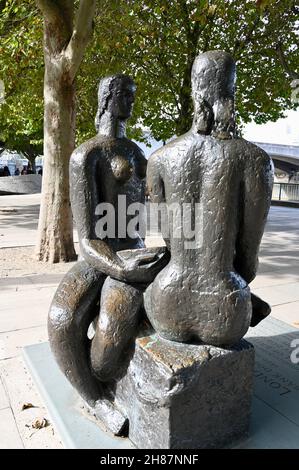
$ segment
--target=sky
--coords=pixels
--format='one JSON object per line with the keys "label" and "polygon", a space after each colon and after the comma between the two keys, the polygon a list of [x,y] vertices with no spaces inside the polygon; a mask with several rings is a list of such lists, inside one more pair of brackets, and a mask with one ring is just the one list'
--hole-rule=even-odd
{"label": "sky", "polygon": [[248,124],[244,127],[243,136],[246,140],[267,143],[272,143],[288,145],[299,145],[299,110],[295,111],[287,111],[285,118],[280,119],[275,122],[270,122],[260,125],[253,123]]}
{"label": "sky", "polygon": [[[243,132],[243,137],[247,140],[255,142],[268,143],[274,143],[288,145],[299,145],[299,110],[295,111],[286,111],[286,117],[280,119],[275,122],[269,122],[265,124],[258,125],[254,123],[245,124]],[[158,142],[153,140],[151,148],[148,147],[143,144],[138,142],[138,144],[144,152],[147,158],[157,149],[162,146],[162,142]]]}

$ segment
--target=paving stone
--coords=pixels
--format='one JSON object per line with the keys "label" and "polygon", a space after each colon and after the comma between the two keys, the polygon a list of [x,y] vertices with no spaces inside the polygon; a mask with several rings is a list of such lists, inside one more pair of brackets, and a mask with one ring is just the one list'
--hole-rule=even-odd
{"label": "paving stone", "polygon": [[282,304],[286,304],[286,303],[299,301],[299,282],[295,283],[282,285],[278,285],[273,288],[271,287],[263,287],[254,289],[254,293],[261,297],[265,301],[269,302],[272,307]]}
{"label": "paving stone", "polygon": [[276,318],[282,321],[286,321],[286,320],[293,326],[297,328],[299,328],[299,302],[290,302],[292,303],[288,303],[276,306],[273,307],[271,315]]}
{"label": "paving stone", "polygon": [[31,295],[13,295],[5,293],[1,294],[2,307],[0,307],[0,332],[5,332],[45,325],[47,321],[48,310],[56,288],[47,291],[37,292],[38,291],[31,292]]}
{"label": "paving stone", "polygon": [[17,428],[14,418],[13,414],[10,408],[0,410],[0,449],[20,449],[24,447]]}
{"label": "paving stone", "polygon": [[[60,438],[54,430],[47,411],[42,401],[30,374],[27,369],[21,357],[17,357],[0,362],[0,374],[9,396],[11,406],[19,433],[22,439],[25,448],[62,448]],[[30,426],[37,418],[45,418],[50,421],[50,425],[41,429],[34,429]],[[22,411],[22,406],[27,403],[31,403],[35,406]]]}
{"label": "paving stone", "polygon": [[4,409],[9,407],[9,400],[7,395],[3,384],[0,377],[0,410]]}
{"label": "paving stone", "polygon": [[30,287],[32,283],[31,282],[29,278],[25,277],[2,277],[4,278],[0,278],[0,288],[2,292],[7,291],[11,291],[17,292],[22,290],[26,290],[26,286]]}
{"label": "paving stone", "polygon": [[16,356],[21,355],[23,347],[31,344],[34,344],[46,341],[48,338],[47,329],[45,325],[37,327],[29,328],[8,332],[0,333],[0,360],[5,359],[11,358]]}
{"label": "paving stone", "polygon": [[293,271],[289,268],[284,268],[278,271],[268,272],[258,274],[254,281],[250,283],[250,287],[253,291],[257,288],[266,287],[273,287],[279,285],[294,283],[299,283],[299,267],[295,267]]}

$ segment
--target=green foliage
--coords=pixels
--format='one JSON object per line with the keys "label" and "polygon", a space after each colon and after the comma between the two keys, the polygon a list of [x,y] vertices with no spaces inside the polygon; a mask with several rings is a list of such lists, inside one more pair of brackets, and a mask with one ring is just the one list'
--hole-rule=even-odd
{"label": "green foliage", "polygon": [[5,141],[5,147],[24,152],[30,159],[42,152],[43,130],[43,72],[42,29],[42,19],[36,8],[34,0],[20,1],[9,0],[0,2],[0,79],[5,83],[5,103],[0,105],[0,140]]}
{"label": "green foliage", "polygon": [[[283,44],[285,54],[290,67],[298,70],[299,57],[298,46],[298,10],[294,1],[286,0],[270,0],[261,2],[232,0],[196,1],[191,0],[161,1],[144,0],[131,2],[118,2],[120,8],[127,9],[127,13],[115,14],[111,20],[111,30],[119,32],[109,37],[109,41],[104,41],[105,37],[96,36],[91,55],[101,50],[101,42],[105,42],[105,56],[110,58],[110,63],[119,65],[119,69],[134,74],[139,85],[139,95],[136,105],[135,114],[143,125],[149,127],[153,136],[157,139],[165,140],[175,133],[180,134],[190,127],[192,116],[192,104],[190,98],[190,69],[195,56],[200,52],[216,49],[229,51],[237,60],[238,70],[237,95],[237,104],[240,121],[246,122],[253,120],[259,124],[282,117],[285,110],[296,106],[290,102],[291,88],[291,80],[281,64],[276,49],[279,43]],[[85,56],[88,62],[90,56]]]}
{"label": "green foliage", "polygon": [[[223,49],[233,54],[238,64],[237,103],[239,121],[246,122],[253,120],[259,124],[282,117],[284,111],[296,106],[290,101],[291,91],[291,79],[284,68],[276,49],[279,44],[283,44],[284,54],[290,69],[298,71],[298,11],[295,0],[269,0],[265,1],[213,0],[141,0],[102,0],[98,5],[95,20],[94,38],[87,50],[77,80],[77,144],[96,133],[93,124],[97,102],[97,83],[102,76],[121,71],[134,76],[138,86],[138,92],[129,134],[139,140],[143,138],[143,128],[147,127],[155,139],[164,140],[189,128],[192,117],[192,104],[190,98],[190,69],[195,56],[200,52],[213,49]],[[6,88],[6,104],[0,106],[0,140],[9,141],[16,136],[29,138],[31,143],[41,143],[43,107],[42,94],[43,66],[42,39],[42,19],[33,0],[10,0],[0,2],[1,15],[0,20],[0,79],[4,80]]]}

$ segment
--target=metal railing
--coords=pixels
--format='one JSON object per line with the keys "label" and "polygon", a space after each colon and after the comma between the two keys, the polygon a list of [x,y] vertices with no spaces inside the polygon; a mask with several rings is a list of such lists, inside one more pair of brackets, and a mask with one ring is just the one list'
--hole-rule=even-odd
{"label": "metal railing", "polygon": [[299,184],[293,183],[274,183],[273,188],[272,196],[272,200],[282,201],[299,202]]}

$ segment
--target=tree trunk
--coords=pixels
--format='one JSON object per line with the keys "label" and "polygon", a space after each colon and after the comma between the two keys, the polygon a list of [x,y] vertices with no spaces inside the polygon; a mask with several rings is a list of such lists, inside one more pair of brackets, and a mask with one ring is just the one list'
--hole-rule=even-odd
{"label": "tree trunk", "polygon": [[25,157],[29,160],[31,167],[31,169],[35,172],[36,170],[35,159],[38,155],[32,148],[29,143],[29,148],[25,151],[27,152],[23,152]]}
{"label": "tree trunk", "polygon": [[37,247],[37,256],[40,261],[48,261],[53,263],[61,261],[70,261],[76,259],[76,255],[73,243],[73,228],[69,194],[69,160],[75,144],[75,86],[61,59],[57,61],[53,58],[46,60],[46,67],[44,89],[45,110],[44,121],[44,159],[42,189],[42,196],[38,230],[39,236]]}
{"label": "tree trunk", "polygon": [[69,192],[69,160],[75,144],[75,77],[82,60],[85,48],[92,35],[92,21],[95,10],[96,0],[81,0],[77,3],[72,0],[36,0],[37,5],[40,9],[44,18],[44,46],[45,68],[44,95],[44,158],[42,188],[42,196],[40,212],[36,252],[38,260],[51,262],[70,261],[77,259],[73,243],[73,228]]}

